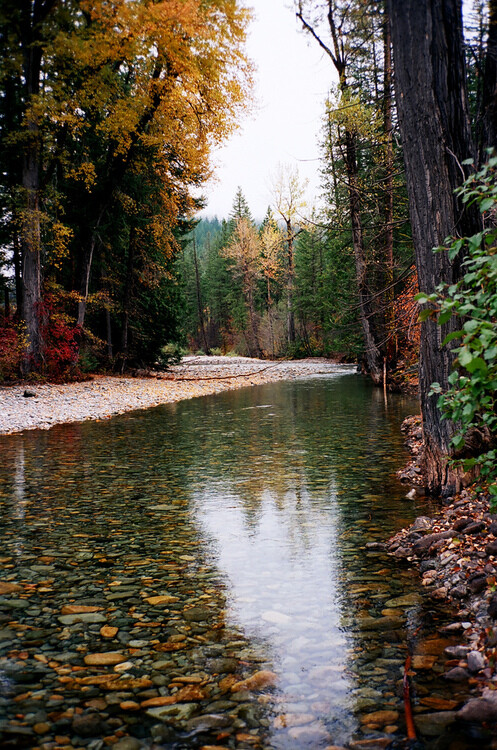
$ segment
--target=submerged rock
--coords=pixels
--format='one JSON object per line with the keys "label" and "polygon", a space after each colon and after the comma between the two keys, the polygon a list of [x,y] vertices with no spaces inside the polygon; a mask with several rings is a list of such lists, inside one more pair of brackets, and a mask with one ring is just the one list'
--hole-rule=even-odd
{"label": "submerged rock", "polygon": [[72,729],[75,734],[81,737],[98,737],[103,736],[108,732],[108,727],[102,719],[99,714],[96,713],[77,715],[72,722]]}
{"label": "submerged rock", "polygon": [[469,700],[457,713],[457,718],[469,722],[476,722],[493,721],[497,720],[497,691],[492,690],[485,688],[481,697]]}
{"label": "submerged rock", "polygon": [[429,736],[439,736],[449,725],[453,724],[458,716],[457,712],[453,711],[438,711],[440,712],[425,714],[415,714],[414,721],[416,728],[422,735]]}
{"label": "submerged rock", "polygon": [[198,708],[196,703],[185,703],[147,709],[146,713],[152,718],[167,723],[176,723],[185,721],[191,718]]}
{"label": "submerged rock", "polygon": [[234,693],[247,690],[249,691],[260,690],[268,687],[272,687],[276,685],[278,681],[278,677],[275,673],[268,670],[261,670],[245,680],[237,682],[231,687],[231,692]]}

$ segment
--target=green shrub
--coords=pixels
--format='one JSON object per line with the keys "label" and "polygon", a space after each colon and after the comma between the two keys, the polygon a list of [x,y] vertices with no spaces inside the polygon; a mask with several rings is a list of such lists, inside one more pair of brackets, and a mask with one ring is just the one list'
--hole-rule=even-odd
{"label": "green shrub", "polygon": [[170,342],[162,347],[157,358],[156,365],[160,368],[166,368],[170,366],[179,363],[184,352],[179,344],[174,342]]}
{"label": "green shrub", "polygon": [[418,302],[431,304],[421,314],[422,319],[434,314],[441,326],[454,316],[461,320],[461,327],[446,337],[444,344],[457,340],[455,368],[449,377],[450,388],[444,393],[439,383],[432,383],[431,393],[439,394],[438,405],[446,419],[450,419],[456,424],[457,430],[452,440],[452,445],[456,453],[464,448],[466,438],[471,431],[478,430],[486,439],[486,446],[478,456],[459,461],[468,470],[478,466],[482,477],[488,479],[493,503],[497,502],[497,261],[497,156],[492,155],[486,165],[477,173],[471,176],[458,191],[464,204],[477,204],[488,227],[470,238],[460,238],[447,241],[449,257],[452,261],[461,251],[464,258],[463,265],[465,272],[463,277],[456,285],[440,285],[433,295],[418,294]]}

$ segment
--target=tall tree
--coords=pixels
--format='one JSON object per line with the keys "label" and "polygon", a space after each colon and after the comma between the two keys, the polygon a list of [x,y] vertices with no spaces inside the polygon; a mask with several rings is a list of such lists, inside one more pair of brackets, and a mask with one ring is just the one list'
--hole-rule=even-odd
{"label": "tall tree", "polygon": [[259,230],[260,248],[260,254],[258,261],[262,275],[266,282],[266,294],[267,312],[269,328],[269,340],[270,356],[275,357],[275,348],[273,318],[273,302],[271,288],[271,283],[276,281],[279,277],[282,271],[282,260],[281,253],[283,241],[283,237],[272,212],[271,208],[268,208],[266,215]]}
{"label": "tall tree", "polygon": [[233,202],[232,208],[229,217],[232,230],[235,230],[238,219],[246,219],[249,223],[253,224],[254,222],[248,202],[240,186],[238,186]]}
{"label": "tall tree", "polygon": [[304,220],[304,213],[306,208],[305,193],[307,186],[307,181],[301,181],[299,176],[298,169],[280,165],[277,174],[275,175],[272,189],[274,208],[278,216],[283,220],[285,228],[285,239],[287,251],[287,281],[286,285],[287,297],[287,339],[290,346],[294,344],[296,337],[295,330],[294,285],[295,268],[294,257],[294,246],[299,227]]}
{"label": "tall tree", "polygon": [[[460,276],[460,259],[451,264],[446,252],[433,253],[433,248],[440,246],[448,235],[473,235],[479,228],[478,218],[473,211],[463,211],[454,191],[464,180],[464,161],[474,156],[467,106],[465,62],[463,50],[461,0],[388,0],[387,4],[391,21],[397,106],[404,153],[411,220],[420,290],[429,294],[442,282],[453,284]],[[455,324],[450,321],[441,329],[434,321],[427,319],[422,324],[420,351],[420,386],[425,444],[424,457],[430,491],[448,493],[457,488],[458,478],[445,461],[454,427],[448,420],[442,420],[435,395],[429,395],[431,383],[438,382],[446,389],[453,359],[449,345],[441,344]]]}
{"label": "tall tree", "polygon": [[[41,114],[39,104],[43,72],[43,57],[45,45],[53,35],[53,19],[57,4],[56,0],[23,0],[17,2],[6,0],[0,19],[0,39],[2,43],[0,85],[9,111],[4,111],[1,136],[4,173],[10,191],[13,241],[16,258],[16,269],[18,296],[18,308],[26,327],[27,346],[23,363],[24,372],[38,365],[41,357],[41,339],[39,315],[39,307],[41,299],[41,220],[40,187],[42,175],[42,143],[40,129]],[[14,147],[13,130],[20,126],[22,121],[22,130],[17,136]]]}
{"label": "tall tree", "polygon": [[[304,30],[312,36],[331,61],[338,75],[340,96],[339,107],[344,113],[350,108],[357,106],[351,86],[350,60],[363,55],[367,42],[371,37],[371,14],[365,12],[362,4],[354,12],[353,3],[336,0],[328,0],[324,5],[323,14],[326,20],[322,32],[321,27],[323,20],[319,14],[312,16],[312,3],[301,0],[296,3],[296,15],[302,24]],[[358,150],[358,132],[350,113],[344,115],[340,135],[343,142],[344,159],[346,168],[350,221],[356,269],[356,276],[361,324],[363,333],[367,368],[374,382],[379,383],[382,379],[383,368],[378,334],[376,330],[366,253],[362,212],[362,204]],[[372,83],[376,89],[376,65]],[[373,53],[376,58],[376,48],[373,41]]]}
{"label": "tall tree", "polygon": [[255,283],[260,273],[260,264],[259,260],[261,251],[259,237],[253,225],[247,218],[243,216],[237,219],[231,240],[227,246],[222,250],[223,255],[232,261],[234,273],[241,279],[245,305],[249,321],[248,335],[245,336],[250,356],[263,357],[259,341],[254,297]]}

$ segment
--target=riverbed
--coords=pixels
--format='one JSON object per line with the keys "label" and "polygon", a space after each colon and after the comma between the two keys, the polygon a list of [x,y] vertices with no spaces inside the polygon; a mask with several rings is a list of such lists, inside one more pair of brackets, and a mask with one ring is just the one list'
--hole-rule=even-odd
{"label": "riverbed", "polygon": [[0,584],[0,730],[3,747],[144,750],[148,748],[253,748],[283,750],[342,747],[358,750],[392,747],[406,737],[402,681],[407,654],[412,657],[412,699],[418,734],[426,747],[466,749],[489,746],[485,728],[458,726],[454,712],[467,698],[470,685],[446,683],[446,648],[456,642],[439,632],[452,616],[425,597],[416,571],[371,548],[429,510],[424,498],[407,499],[394,474],[405,458],[399,422],[417,406],[410,398],[382,393],[351,372],[337,366],[336,371],[181,401],[118,416],[103,422],[77,422],[0,438],[1,579]]}

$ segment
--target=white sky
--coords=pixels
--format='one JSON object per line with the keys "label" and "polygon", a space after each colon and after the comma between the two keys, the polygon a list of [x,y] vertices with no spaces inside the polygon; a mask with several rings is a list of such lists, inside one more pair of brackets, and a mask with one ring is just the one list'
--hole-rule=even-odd
{"label": "white sky", "polygon": [[240,128],[226,145],[214,154],[215,179],[204,187],[203,193],[207,200],[207,205],[201,215],[225,219],[230,212],[237,187],[241,187],[255,219],[262,219],[271,201],[270,183],[279,163],[298,167],[301,177],[309,179],[309,201],[313,202],[319,193],[319,142],[325,98],[335,79],[331,61],[320,50],[317,44],[301,31],[290,0],[246,0],[245,5],[254,9],[255,18],[251,25],[247,48],[248,54],[257,66],[255,95],[256,103],[253,113],[240,123]]}

